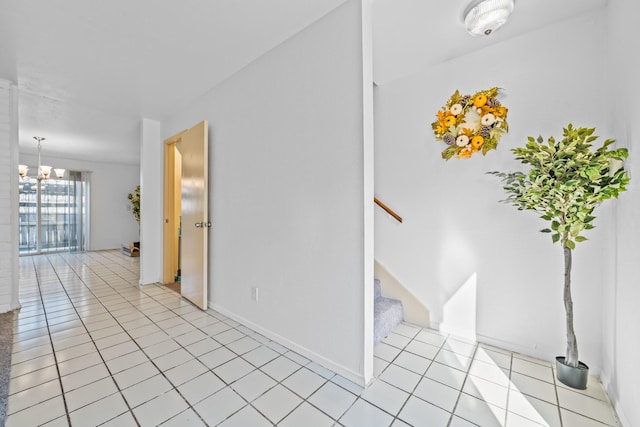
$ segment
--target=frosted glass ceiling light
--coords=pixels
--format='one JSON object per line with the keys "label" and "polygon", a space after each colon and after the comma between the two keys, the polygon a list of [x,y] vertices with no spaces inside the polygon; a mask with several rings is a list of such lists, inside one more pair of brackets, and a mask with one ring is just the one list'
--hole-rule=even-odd
{"label": "frosted glass ceiling light", "polygon": [[39,177],[40,177],[45,180],[47,180],[49,179],[51,174],[52,166],[40,165],[39,169],[40,171]]}
{"label": "frosted glass ceiling light", "polygon": [[25,179],[28,173],[29,168],[27,167],[29,166],[20,164],[19,167],[19,175],[21,179]]}
{"label": "frosted glass ceiling light", "polygon": [[504,24],[508,19],[512,13],[514,8],[514,0],[475,0],[467,8],[464,14],[464,21],[467,31],[474,36],[490,35]]}

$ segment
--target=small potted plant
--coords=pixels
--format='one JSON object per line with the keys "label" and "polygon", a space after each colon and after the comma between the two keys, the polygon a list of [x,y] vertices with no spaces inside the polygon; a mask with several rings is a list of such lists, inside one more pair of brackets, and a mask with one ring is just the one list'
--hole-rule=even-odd
{"label": "small potted plant", "polygon": [[607,139],[600,148],[592,151],[591,144],[598,137],[593,135],[595,128],[574,128],[570,123],[563,133],[563,138],[557,141],[551,136],[545,144],[542,137],[536,139],[529,137],[526,146],[512,150],[518,160],[529,167],[528,173],[518,172],[489,172],[500,177],[509,196],[505,201],[512,204],[520,210],[532,210],[541,214],[541,218],[549,222],[550,227],[540,231],[551,234],[552,243],[559,242],[563,249],[564,257],[564,303],[566,314],[566,330],[567,344],[565,356],[556,357],[557,378],[563,383],[576,389],[586,389],[588,375],[588,366],[578,360],[578,347],[573,322],[573,304],[571,293],[572,252],[578,243],[588,239],[582,235],[584,231],[594,228],[593,210],[605,200],[616,197],[625,190],[630,177],[623,167],[623,160],[629,155],[625,148],[609,149],[615,140]]}

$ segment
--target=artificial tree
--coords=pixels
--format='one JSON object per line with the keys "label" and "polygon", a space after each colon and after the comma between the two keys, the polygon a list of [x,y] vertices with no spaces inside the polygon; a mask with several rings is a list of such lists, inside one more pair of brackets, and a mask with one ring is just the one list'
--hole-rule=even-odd
{"label": "artificial tree", "polygon": [[132,193],[128,193],[128,199],[131,203],[131,210],[134,217],[138,224],[140,223],[140,185],[137,185]]}
{"label": "artificial tree", "polygon": [[615,198],[625,190],[630,178],[623,166],[623,161],[628,155],[626,148],[610,149],[615,140],[607,139],[602,146],[594,151],[591,144],[598,137],[593,135],[595,128],[574,128],[570,123],[563,131],[563,138],[557,141],[551,136],[546,143],[541,136],[536,139],[529,137],[526,146],[512,149],[518,161],[530,168],[528,173],[518,172],[489,172],[502,178],[505,190],[509,195],[505,202],[511,203],[520,210],[532,210],[542,214],[541,218],[549,222],[551,227],[540,230],[545,233],[551,233],[552,242],[561,244],[564,255],[564,304],[566,312],[566,333],[567,339],[566,356],[560,362],[572,368],[579,368],[578,347],[573,322],[573,303],[571,293],[572,252],[578,243],[588,239],[581,234],[586,230],[594,228],[594,209],[606,199]]}
{"label": "artificial tree", "polygon": [[[128,193],[128,199],[131,204],[131,210],[134,217],[140,228],[140,204],[141,198],[140,189],[140,185],[137,185],[132,193]],[[140,241],[134,241],[133,244],[123,245],[123,251],[130,256],[139,256],[140,252]]]}

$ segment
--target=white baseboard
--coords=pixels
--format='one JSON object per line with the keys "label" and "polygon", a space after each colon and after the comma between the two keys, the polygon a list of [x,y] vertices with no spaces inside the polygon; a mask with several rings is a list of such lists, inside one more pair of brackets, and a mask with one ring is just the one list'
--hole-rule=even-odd
{"label": "white baseboard", "polygon": [[631,427],[632,425],[628,419],[625,415],[624,412],[617,401],[616,402],[612,402],[614,406],[618,420],[621,426],[622,427]]}
{"label": "white baseboard", "polygon": [[555,355],[551,355],[531,347],[521,345],[507,341],[492,337],[478,334],[476,337],[477,341],[513,352],[536,358],[543,360],[552,361],[555,359]]}
{"label": "white baseboard", "polygon": [[[542,360],[553,361],[555,357],[536,350],[535,348],[523,346],[488,336],[477,334],[475,336],[475,341],[496,347],[513,352],[540,359]],[[446,334],[457,335],[453,332],[446,331],[440,323],[436,322],[432,322],[430,328]]]}
{"label": "white baseboard", "polygon": [[610,391],[612,391],[611,377],[608,372],[603,370],[600,375],[600,379],[603,387],[605,391],[615,410],[620,426],[625,427],[629,427],[632,425],[627,417],[624,412],[616,395]]}
{"label": "white baseboard", "polygon": [[274,332],[252,322],[210,301],[208,303],[210,308],[251,329],[287,348],[299,354],[321,366],[332,371],[361,386],[366,386],[363,374],[355,372],[324,357]]}

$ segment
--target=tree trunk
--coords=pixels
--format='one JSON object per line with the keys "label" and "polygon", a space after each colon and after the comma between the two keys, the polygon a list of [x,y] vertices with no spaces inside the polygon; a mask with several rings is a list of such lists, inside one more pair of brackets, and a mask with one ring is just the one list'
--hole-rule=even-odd
{"label": "tree trunk", "polygon": [[570,248],[564,247],[564,262],[565,266],[564,277],[564,302],[566,314],[566,326],[567,346],[566,351],[565,364],[572,367],[578,367],[579,363],[577,340],[575,335],[573,323],[573,305],[571,293],[571,278],[572,256],[572,251]]}

